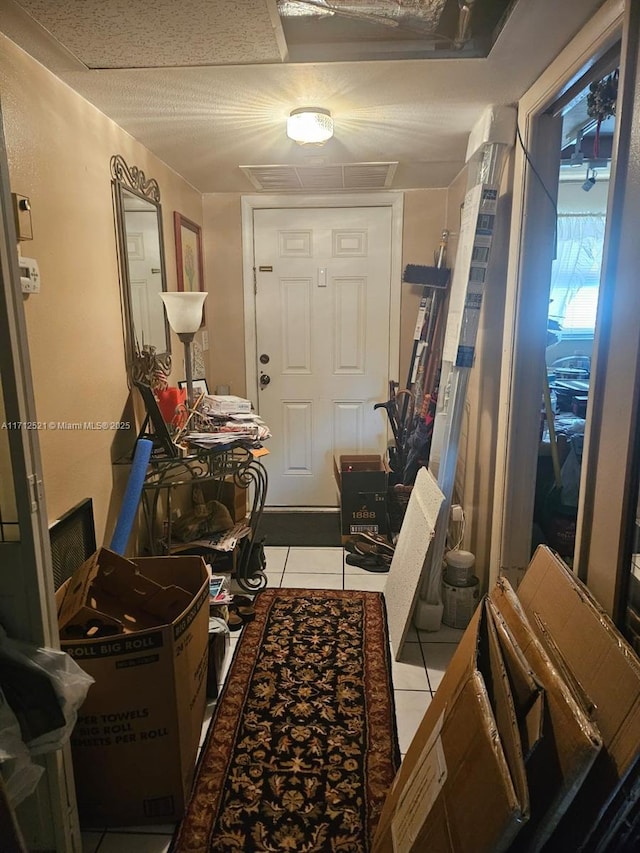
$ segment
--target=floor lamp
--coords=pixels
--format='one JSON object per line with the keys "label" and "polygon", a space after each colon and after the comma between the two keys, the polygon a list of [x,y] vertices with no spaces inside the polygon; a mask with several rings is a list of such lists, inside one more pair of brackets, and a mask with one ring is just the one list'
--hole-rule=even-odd
{"label": "floor lamp", "polygon": [[187,404],[189,409],[193,408],[194,402],[191,351],[191,343],[202,322],[202,313],[203,305],[208,293],[204,292],[165,292],[160,294],[164,304],[169,324],[184,345],[185,371],[187,390]]}

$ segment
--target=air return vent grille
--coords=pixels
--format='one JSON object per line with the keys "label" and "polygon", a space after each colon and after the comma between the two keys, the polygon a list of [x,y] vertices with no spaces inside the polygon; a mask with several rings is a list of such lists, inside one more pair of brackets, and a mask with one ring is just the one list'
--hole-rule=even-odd
{"label": "air return vent grille", "polygon": [[257,190],[275,192],[305,192],[374,189],[388,189],[391,185],[398,162],[376,162],[372,163],[340,164],[321,166],[265,165],[239,166]]}
{"label": "air return vent grille", "polygon": [[92,500],[88,498],[79,503],[50,525],[49,530],[54,581],[54,586],[56,590],[70,577],[81,564],[91,556],[96,549],[96,542]]}

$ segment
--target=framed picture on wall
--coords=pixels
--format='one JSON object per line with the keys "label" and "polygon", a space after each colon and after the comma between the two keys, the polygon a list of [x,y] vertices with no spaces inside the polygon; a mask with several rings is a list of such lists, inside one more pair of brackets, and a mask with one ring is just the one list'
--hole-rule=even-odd
{"label": "framed picture on wall", "polygon": [[[193,292],[204,291],[203,264],[201,227],[176,211],[174,211],[174,223],[176,247],[177,277],[177,286],[179,291]],[[205,326],[205,315],[203,309],[203,319],[200,327]]]}

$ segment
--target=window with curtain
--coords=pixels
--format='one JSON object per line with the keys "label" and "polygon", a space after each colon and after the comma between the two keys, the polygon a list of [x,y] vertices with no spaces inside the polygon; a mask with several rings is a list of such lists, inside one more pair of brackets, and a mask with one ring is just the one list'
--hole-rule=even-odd
{"label": "window with curtain", "polygon": [[550,293],[549,318],[558,322],[562,330],[562,337],[593,335],[595,325],[606,218],[604,214],[585,214],[568,213],[557,215],[557,255],[552,266]]}

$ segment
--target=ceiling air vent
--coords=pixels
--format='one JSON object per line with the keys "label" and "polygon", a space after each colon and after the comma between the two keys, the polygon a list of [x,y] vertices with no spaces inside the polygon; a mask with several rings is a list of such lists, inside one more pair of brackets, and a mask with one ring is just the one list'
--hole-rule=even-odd
{"label": "ceiling air vent", "polygon": [[390,187],[398,162],[377,162],[373,163],[340,164],[321,166],[265,165],[240,167],[256,189],[264,191],[279,192],[307,192],[370,189],[385,189]]}

